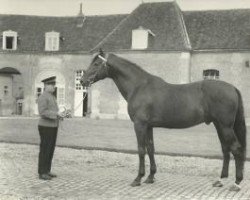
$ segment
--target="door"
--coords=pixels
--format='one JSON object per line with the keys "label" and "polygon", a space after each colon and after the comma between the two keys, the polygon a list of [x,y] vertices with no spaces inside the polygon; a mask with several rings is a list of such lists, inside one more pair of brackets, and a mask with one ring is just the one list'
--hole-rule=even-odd
{"label": "door", "polygon": [[88,93],[85,87],[84,89],[83,87],[80,83],[80,78],[82,77],[83,73],[82,69],[75,72],[75,90],[74,107],[74,116],[80,117],[84,117],[87,116],[88,110]]}

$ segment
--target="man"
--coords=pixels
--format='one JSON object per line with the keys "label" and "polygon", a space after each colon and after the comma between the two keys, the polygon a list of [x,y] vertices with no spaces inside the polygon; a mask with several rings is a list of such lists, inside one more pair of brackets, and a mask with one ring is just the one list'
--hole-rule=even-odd
{"label": "man", "polygon": [[50,180],[54,177],[57,175],[51,173],[51,167],[56,141],[59,122],[60,119],[63,119],[63,114],[59,112],[58,106],[56,101],[56,97],[54,96],[56,80],[55,76],[43,80],[44,86],[44,91],[42,95],[38,99],[38,107],[40,118],[38,124],[38,128],[40,136],[40,147],[38,167],[39,179]]}

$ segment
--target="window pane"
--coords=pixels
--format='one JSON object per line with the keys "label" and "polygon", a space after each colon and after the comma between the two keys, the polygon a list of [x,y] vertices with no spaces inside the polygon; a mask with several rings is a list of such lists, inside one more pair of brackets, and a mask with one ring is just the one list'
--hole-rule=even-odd
{"label": "window pane", "polygon": [[203,78],[206,79],[219,79],[219,70],[211,69],[207,69],[209,70],[204,70],[203,73]]}
{"label": "window pane", "polygon": [[60,105],[64,104],[64,97],[65,99],[64,92],[64,88],[58,88],[57,98],[58,100],[58,104]]}
{"label": "window pane", "polygon": [[14,37],[6,37],[6,49],[13,49],[13,45]]}

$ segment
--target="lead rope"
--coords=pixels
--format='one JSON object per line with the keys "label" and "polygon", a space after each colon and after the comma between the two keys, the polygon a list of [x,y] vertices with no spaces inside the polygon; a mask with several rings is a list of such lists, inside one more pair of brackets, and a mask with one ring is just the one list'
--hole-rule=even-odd
{"label": "lead rope", "polygon": [[[84,95],[82,100],[81,101],[71,112],[72,113],[79,108],[81,104],[82,104],[84,100],[87,96],[87,91]],[[59,125],[58,123],[59,127],[58,125],[60,131],[63,132],[65,132],[65,129],[62,122],[63,122],[64,119],[60,120],[59,121]],[[66,112],[68,111],[67,110],[65,106],[64,109],[63,113],[64,111],[66,115],[65,116],[67,116],[67,114],[70,114]]]}

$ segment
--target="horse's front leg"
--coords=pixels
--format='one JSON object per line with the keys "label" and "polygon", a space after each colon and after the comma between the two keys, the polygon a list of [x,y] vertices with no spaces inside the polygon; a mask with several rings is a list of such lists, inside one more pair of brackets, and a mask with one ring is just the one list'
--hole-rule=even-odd
{"label": "horse's front leg", "polygon": [[154,176],[156,172],[156,167],[154,155],[155,151],[154,145],[153,134],[153,128],[151,127],[149,127],[148,130],[146,137],[146,147],[150,162],[150,173],[148,177],[145,181],[145,183],[149,184],[150,183],[154,183]]}
{"label": "horse's front leg", "polygon": [[134,129],[136,133],[138,146],[139,162],[139,168],[138,175],[134,181],[132,182],[131,186],[139,186],[141,183],[141,179],[145,174],[145,157],[146,151],[145,146],[147,130],[147,124],[146,124],[142,122],[135,122],[134,125]]}

